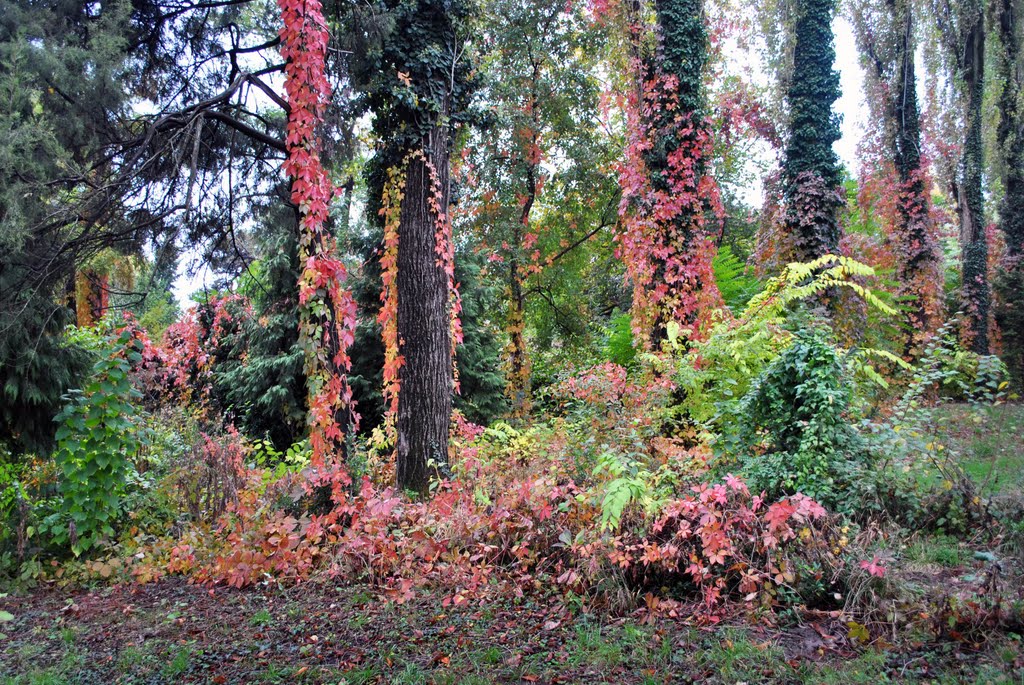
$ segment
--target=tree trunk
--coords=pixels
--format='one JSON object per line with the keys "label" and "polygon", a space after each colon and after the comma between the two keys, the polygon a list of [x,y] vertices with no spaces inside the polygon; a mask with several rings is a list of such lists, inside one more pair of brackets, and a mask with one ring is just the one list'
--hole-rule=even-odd
{"label": "tree trunk", "polygon": [[914,42],[913,10],[908,3],[901,3],[898,9],[893,5],[894,11],[902,11],[902,30],[898,42],[898,64],[890,112],[895,126],[893,144],[893,161],[900,183],[900,191],[896,232],[898,259],[896,270],[901,293],[914,299],[907,313],[907,322],[911,332],[906,351],[913,353],[923,341],[940,326],[943,316],[941,302],[942,254],[934,235],[924,175],[921,164],[920,118],[916,94],[917,87],[914,60]]}
{"label": "tree trunk", "polygon": [[525,296],[517,258],[512,258],[509,267],[511,272],[508,323],[509,340],[508,351],[508,366],[507,393],[512,404],[512,415],[517,418],[524,418],[530,412],[530,368],[525,336]]}
{"label": "tree trunk", "polygon": [[976,0],[972,4],[973,14],[964,45],[962,75],[967,97],[967,128],[961,164],[961,182],[958,191],[962,272],[962,297],[967,318],[965,334],[971,350],[980,354],[989,354],[988,320],[990,304],[990,294],[987,271],[988,249],[984,219],[982,187],[983,161],[982,128],[982,104],[984,81],[985,28],[983,6]]}
{"label": "tree trunk", "polygon": [[996,8],[1001,50],[997,51],[1000,61],[998,72],[1003,84],[1003,91],[999,103],[1000,120],[997,130],[998,149],[1002,156],[1001,165],[1004,194],[999,211],[999,226],[1005,238],[1006,253],[999,266],[994,287],[999,296],[995,308],[995,317],[1003,336],[1004,358],[1019,386],[1024,382],[1024,105],[1021,101],[1024,76],[1024,66],[1021,62],[1021,29],[1018,16],[1019,0],[998,0]]}
{"label": "tree trunk", "polygon": [[450,329],[448,278],[441,266],[437,240],[439,217],[430,204],[435,198],[442,211],[447,211],[449,199],[449,157],[447,128],[442,124],[434,126],[424,142],[423,154],[433,168],[434,180],[424,158],[411,156],[407,171],[405,194],[401,204],[396,286],[398,295],[397,327],[400,353],[405,360],[399,371],[400,387],[397,416],[397,483],[400,488],[425,493],[432,475],[448,475],[448,442],[454,384]]}

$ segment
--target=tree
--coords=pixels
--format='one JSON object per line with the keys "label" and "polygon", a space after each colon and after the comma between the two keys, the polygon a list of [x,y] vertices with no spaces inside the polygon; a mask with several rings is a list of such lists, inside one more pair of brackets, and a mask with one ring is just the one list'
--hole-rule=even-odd
{"label": "tree", "polygon": [[386,0],[380,40],[366,50],[362,70],[367,106],[375,114],[374,128],[378,141],[368,175],[371,210],[379,205],[385,240],[381,262],[384,291],[380,316],[385,344],[384,389],[395,426],[397,484],[402,488],[425,493],[431,476],[447,474],[449,428],[455,384],[453,351],[461,336],[450,217],[450,157],[458,124],[465,121],[472,88],[463,32],[470,13],[467,3],[438,0]]}
{"label": "tree", "polygon": [[804,262],[838,252],[840,233],[837,211],[842,204],[840,165],[832,146],[840,137],[839,119],[833,112],[833,105],[840,95],[839,76],[834,69],[835,54],[832,24],[836,0],[801,0],[798,4],[794,34],[793,71],[787,94],[789,132],[782,169],[785,221],[788,237],[792,242],[793,258]]}
{"label": "tree", "polygon": [[1019,0],[999,0],[995,4],[999,50],[994,51],[996,58],[996,74],[1001,81],[1002,89],[998,104],[999,116],[997,140],[1003,195],[998,211],[998,223],[1005,240],[1006,252],[998,268],[993,285],[998,297],[995,309],[995,317],[1003,336],[1005,360],[1019,383],[1024,379],[1024,50],[1022,46],[1024,30],[1020,17],[1024,11]]}
{"label": "tree", "polygon": [[[204,262],[235,269],[245,260],[234,229],[246,214],[247,198],[274,187],[263,180],[276,171],[286,142],[274,135],[282,119],[249,110],[247,93],[257,89],[279,104],[284,101],[259,77],[279,70],[276,30],[260,23],[255,1],[225,0],[199,3],[140,0],[107,3],[0,1],[0,86],[7,105],[0,114],[5,135],[0,143],[0,243],[6,257],[0,264],[0,329],[4,332],[2,414],[41,416],[36,444],[42,445],[53,428],[50,418],[62,392],[77,382],[73,355],[60,340],[61,329],[68,321],[73,275],[100,252],[139,257],[147,243],[158,258],[152,273],[175,273],[180,250],[196,252]],[[167,279],[145,285],[162,291]],[[21,427],[10,430],[22,438],[29,434]],[[136,102],[151,102],[154,107],[134,108]]]}
{"label": "tree", "polygon": [[720,300],[711,269],[716,247],[713,228],[723,216],[717,187],[707,165],[713,148],[704,83],[708,39],[702,0],[656,0],[654,7],[656,18],[653,46],[637,23],[642,22],[639,3],[631,3],[629,12],[633,42],[635,83],[628,100],[629,143],[621,175],[623,228],[619,237],[622,254],[635,289],[632,313],[634,333],[643,344],[655,347],[666,337],[670,321],[696,334],[705,316]]}
{"label": "tree", "polygon": [[854,4],[851,8],[859,46],[867,66],[871,111],[882,123],[879,149],[869,152],[868,165],[871,183],[885,195],[883,218],[895,261],[899,293],[908,300],[906,323],[910,331],[906,347],[907,352],[917,352],[942,323],[942,253],[936,237],[929,196],[931,183],[921,141],[921,120],[917,98],[914,8],[908,0],[869,1]]}
{"label": "tree", "polygon": [[482,74],[481,100],[486,103],[487,121],[471,138],[463,168],[470,197],[467,222],[491,257],[490,272],[503,287],[505,328],[508,338],[504,363],[513,416],[522,417],[530,411],[531,361],[527,345],[528,308],[557,308],[548,287],[556,278],[552,271],[565,266],[576,280],[571,295],[581,306],[578,271],[568,264],[575,253],[586,251],[593,238],[614,224],[617,189],[611,169],[612,148],[608,135],[594,128],[594,117],[599,108],[600,87],[596,75],[603,35],[592,27],[582,9],[556,0],[492,0],[484,6],[488,25],[480,62]]}
{"label": "tree", "polygon": [[299,344],[298,282],[300,277],[295,216],[284,194],[258,214],[260,239],[256,246],[261,257],[240,278],[239,291],[253,302],[254,315],[245,319],[242,337],[247,343],[244,356],[233,357],[214,369],[216,384],[239,428],[252,436],[266,437],[282,452],[305,435],[307,430],[308,402],[306,387],[305,355]]}
{"label": "tree", "polygon": [[960,124],[958,128],[961,138],[959,168],[949,181],[951,193],[959,212],[962,284],[961,298],[964,315],[962,337],[972,350],[980,354],[988,354],[989,347],[990,288],[988,278],[988,241],[985,225],[983,186],[984,152],[982,134],[986,39],[984,9],[982,0],[933,0],[931,12],[940,40],[942,51],[941,57],[953,95],[948,102],[949,112]]}
{"label": "tree", "polygon": [[104,147],[118,135],[116,123],[123,112],[126,92],[119,80],[126,60],[122,36],[129,32],[130,18],[121,6],[93,12],[75,2],[37,8],[31,3],[3,0],[0,4],[0,118],[0,260],[0,441],[38,452],[51,448],[55,429],[53,420],[65,391],[81,382],[89,361],[84,351],[62,341],[62,328],[73,321],[75,263],[118,241],[101,223],[83,231],[67,226],[64,218],[78,209],[84,225],[100,209],[95,203],[68,209],[83,192],[77,180],[104,152]]}

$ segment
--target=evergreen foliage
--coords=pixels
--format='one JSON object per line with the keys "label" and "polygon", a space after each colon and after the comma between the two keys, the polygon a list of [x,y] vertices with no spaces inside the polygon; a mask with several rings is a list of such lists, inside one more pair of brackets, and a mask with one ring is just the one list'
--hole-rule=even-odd
{"label": "evergreen foliage", "polygon": [[374,113],[373,128],[376,140],[375,153],[366,168],[368,217],[378,221],[388,170],[401,164],[410,150],[416,149],[439,121],[452,137],[460,124],[476,120],[478,115],[470,106],[476,84],[469,61],[462,55],[464,35],[474,7],[468,0],[386,0],[379,4],[353,10],[349,20],[352,25],[348,33],[354,53],[351,67],[352,77],[361,92],[360,109]]}
{"label": "evergreen foliage", "polygon": [[215,368],[215,382],[230,411],[246,434],[268,438],[279,451],[285,450],[304,435],[307,406],[302,350],[298,345],[297,284],[298,280],[297,251],[293,212],[282,205],[277,211],[269,211],[263,223],[262,259],[255,265],[252,277],[243,276],[241,290],[252,302],[254,314],[243,321],[239,338],[245,340],[245,355],[230,358]]}
{"label": "evergreen foliage", "polygon": [[996,69],[1002,88],[999,104],[999,121],[996,132],[999,149],[999,167],[1003,188],[1003,197],[998,209],[998,224],[1005,239],[1006,253],[998,267],[992,287],[996,295],[995,318],[1002,333],[1005,360],[1018,386],[1024,389],[1024,22],[1022,16],[1024,10],[1018,0],[1000,0],[995,6],[1000,50],[996,51]]}
{"label": "evergreen foliage", "polygon": [[835,0],[800,0],[795,28],[795,40],[793,70],[787,97],[789,120],[789,132],[782,169],[784,181],[784,196],[787,207],[786,222],[797,260],[808,261],[837,252],[840,235],[837,212],[842,203],[840,192],[842,172],[832,144],[840,138],[839,118],[833,111],[833,105],[840,95],[839,75],[834,69],[835,53],[832,23],[835,10]]}

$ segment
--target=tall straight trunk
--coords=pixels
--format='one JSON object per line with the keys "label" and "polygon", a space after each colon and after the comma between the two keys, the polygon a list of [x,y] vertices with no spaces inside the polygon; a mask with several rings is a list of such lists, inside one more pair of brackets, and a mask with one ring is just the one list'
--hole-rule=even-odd
{"label": "tall straight trunk", "polygon": [[526,417],[530,410],[530,367],[525,335],[525,296],[519,262],[514,255],[509,262],[510,277],[508,322],[509,342],[507,351],[508,357],[508,366],[507,393],[512,405],[512,415],[517,418]]}
{"label": "tall straight trunk", "polygon": [[982,104],[984,84],[984,62],[985,40],[984,10],[979,0],[970,2],[970,23],[965,37],[961,75],[967,98],[966,134],[961,161],[960,180],[957,196],[959,208],[962,275],[962,297],[967,318],[965,333],[969,341],[970,349],[979,354],[989,354],[988,320],[990,305],[990,291],[987,272],[988,260],[988,248],[984,220],[982,185],[983,163],[982,126]]}
{"label": "tall straight trunk", "polygon": [[788,139],[782,169],[786,207],[786,230],[793,243],[794,257],[801,261],[810,261],[838,251],[840,232],[837,212],[842,203],[840,166],[832,145],[840,136],[839,122],[833,111],[833,105],[840,95],[839,74],[834,70],[835,54],[832,26],[835,10],[835,0],[799,0],[796,26],[792,77],[787,94],[790,118]]}
{"label": "tall straight trunk", "polygon": [[995,286],[998,298],[995,308],[996,319],[1003,336],[1004,357],[1019,385],[1024,381],[1024,104],[1022,100],[1024,81],[1022,58],[1022,28],[1019,22],[1020,0],[999,0],[996,4],[996,16],[1000,41],[998,74],[1003,83],[1003,91],[999,103],[1000,118],[997,133],[998,150],[1002,156],[1001,166],[1004,195],[999,211],[999,226],[1005,239],[1006,253],[999,266]]}
{"label": "tall straight trunk", "polygon": [[914,299],[907,313],[907,322],[912,332],[907,351],[911,351],[940,326],[943,316],[940,294],[942,253],[934,234],[921,158],[920,117],[916,92],[917,86],[914,59],[914,35],[913,10],[906,1],[899,7],[891,1],[894,14],[902,12],[902,27],[897,50],[898,67],[892,97],[890,110],[894,125],[893,162],[901,185],[897,219],[899,223],[895,231],[898,251],[897,276],[902,292]]}
{"label": "tall straight trunk", "polygon": [[[400,352],[405,361],[399,370],[400,388],[397,416],[397,450],[396,457],[397,483],[400,488],[426,493],[432,475],[447,475],[449,426],[452,412],[454,384],[450,323],[448,277],[440,265],[437,236],[439,219],[431,204],[435,199],[442,210],[447,211],[449,200],[449,136],[445,124],[434,125],[423,143],[424,158],[412,155],[407,170],[405,193],[401,203],[396,287],[398,294],[397,325]],[[433,167],[434,179],[426,161]],[[435,198],[435,187],[440,196]]]}
{"label": "tall straight trunk", "polygon": [[[522,251],[524,235],[529,229],[532,208],[536,202],[539,161],[526,161],[525,196],[518,221],[513,228],[513,249],[509,264],[509,305],[508,326],[510,338],[508,349],[509,376],[507,389],[512,405],[512,416],[519,418],[525,417],[530,412],[530,365],[525,335],[525,312],[524,267],[520,260],[526,258]],[[530,142],[534,148],[539,144],[538,134],[541,124],[539,120],[539,98],[535,87],[531,94],[530,106],[533,113],[533,132]],[[539,64],[535,63],[533,71],[534,83],[539,77]]]}

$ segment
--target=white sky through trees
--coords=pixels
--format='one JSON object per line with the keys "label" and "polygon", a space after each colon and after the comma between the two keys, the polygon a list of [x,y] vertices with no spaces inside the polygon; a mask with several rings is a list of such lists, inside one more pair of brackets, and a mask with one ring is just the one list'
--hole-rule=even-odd
{"label": "white sky through trees", "polygon": [[[834,109],[842,118],[840,139],[834,145],[834,149],[851,175],[857,176],[857,148],[864,134],[864,127],[869,123],[864,91],[864,72],[859,60],[853,27],[845,17],[840,15],[832,22],[835,36],[836,59],[835,68],[839,72],[842,94]],[[193,306],[192,295],[212,286],[217,276],[207,267],[202,265],[193,276],[184,272],[191,255],[186,254],[182,256],[181,272],[173,287],[174,295],[182,309]],[[743,200],[758,207],[762,199],[761,184],[757,183],[743,194]]]}

